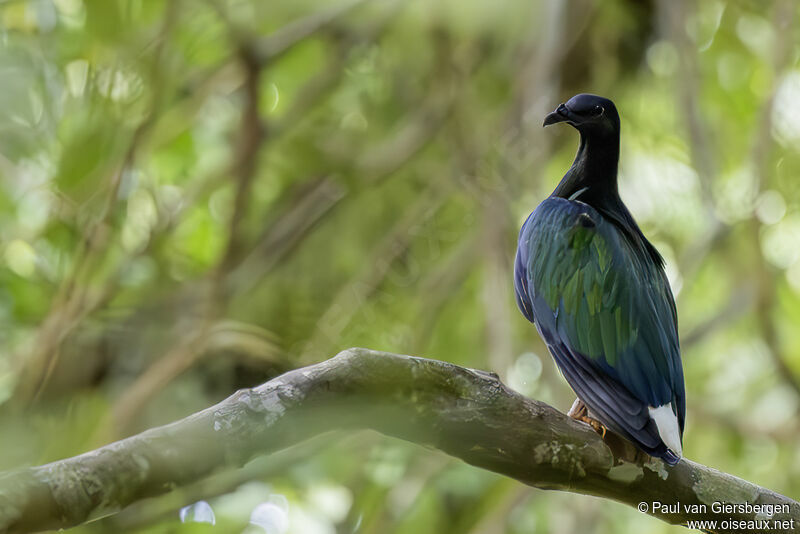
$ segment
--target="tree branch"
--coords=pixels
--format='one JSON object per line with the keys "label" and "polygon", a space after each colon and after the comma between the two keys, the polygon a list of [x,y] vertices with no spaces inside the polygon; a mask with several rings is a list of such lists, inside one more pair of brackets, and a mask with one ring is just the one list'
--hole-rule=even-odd
{"label": "tree branch", "polygon": [[[648,503],[650,513],[667,522],[681,524],[688,520],[717,519],[754,520],[756,513],[711,514],[712,502],[771,504],[783,506],[771,519],[794,521],[793,529],[800,527],[800,503],[749,482],[684,459],[672,469],[656,459],[643,464],[620,460],[595,432],[545,404],[514,393],[491,374],[437,361],[360,349],[349,349],[322,363],[291,371],[258,387],[239,391],[220,403],[177,422],[151,430],[76,457],[0,475],[0,532],[16,533],[69,527],[112,513],[133,502],[197,480],[224,466],[241,465],[258,454],[275,452],[322,433],[337,430],[369,429],[443,451],[472,465],[503,474],[531,486],[596,495],[635,506],[642,502]],[[652,503],[680,504],[680,511],[653,510]],[[684,505],[706,505],[708,513],[687,513]],[[737,530],[720,528],[710,532],[733,532]]]}

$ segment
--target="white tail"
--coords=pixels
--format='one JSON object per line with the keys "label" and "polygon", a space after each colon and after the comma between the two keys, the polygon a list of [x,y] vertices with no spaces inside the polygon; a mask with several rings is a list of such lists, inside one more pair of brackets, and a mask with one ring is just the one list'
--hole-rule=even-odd
{"label": "white tail", "polygon": [[649,413],[651,418],[655,423],[662,441],[678,456],[682,456],[682,450],[678,420],[672,409],[672,403],[655,408],[649,406]]}

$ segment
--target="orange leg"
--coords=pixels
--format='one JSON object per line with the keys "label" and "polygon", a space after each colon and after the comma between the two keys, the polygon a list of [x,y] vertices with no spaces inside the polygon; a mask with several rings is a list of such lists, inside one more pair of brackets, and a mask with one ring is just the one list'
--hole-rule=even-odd
{"label": "orange leg", "polygon": [[595,419],[588,416],[588,409],[584,403],[580,399],[576,399],[567,415],[574,419],[581,421],[589,425],[604,438],[606,434],[607,430],[605,426]]}

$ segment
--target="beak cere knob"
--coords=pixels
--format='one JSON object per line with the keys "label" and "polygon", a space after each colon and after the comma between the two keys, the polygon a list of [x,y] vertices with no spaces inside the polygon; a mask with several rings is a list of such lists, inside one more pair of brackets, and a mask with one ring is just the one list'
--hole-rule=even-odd
{"label": "beak cere knob", "polygon": [[546,116],[543,123],[543,127],[568,120],[568,110],[566,106],[562,102],[557,108],[557,109]]}

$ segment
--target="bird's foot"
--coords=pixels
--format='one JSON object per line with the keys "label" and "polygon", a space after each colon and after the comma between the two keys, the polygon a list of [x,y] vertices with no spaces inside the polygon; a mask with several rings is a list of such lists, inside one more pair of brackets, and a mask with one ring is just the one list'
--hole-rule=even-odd
{"label": "bird's foot", "polygon": [[567,414],[570,417],[574,419],[579,420],[584,416],[588,415],[588,410],[585,404],[577,397]]}
{"label": "bird's foot", "polygon": [[605,426],[598,421],[587,416],[579,417],[579,420],[591,426],[596,432],[600,434],[603,439],[605,438],[607,430]]}
{"label": "bird's foot", "polygon": [[604,438],[605,438],[607,430],[605,426],[595,419],[588,416],[588,409],[584,403],[580,399],[576,399],[567,415],[572,418],[583,422],[589,425]]}

